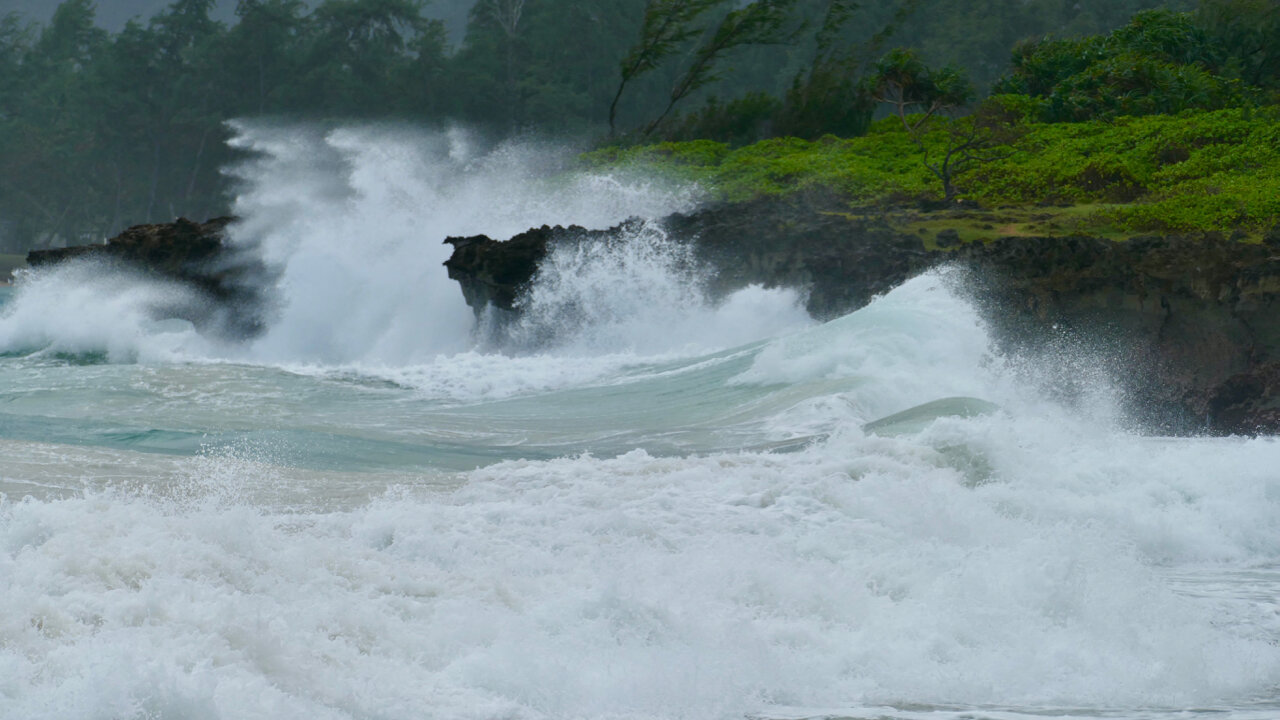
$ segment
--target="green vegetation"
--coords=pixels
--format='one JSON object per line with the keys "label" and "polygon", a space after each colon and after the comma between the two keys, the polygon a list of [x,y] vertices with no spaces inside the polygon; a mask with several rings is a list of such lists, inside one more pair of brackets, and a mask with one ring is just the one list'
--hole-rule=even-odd
{"label": "green vegetation", "polygon": [[[473,0],[461,43],[453,44],[440,22],[427,18],[425,0],[220,0],[235,7],[234,22],[217,21],[213,0],[174,0],[150,18],[136,18],[114,33],[97,27],[94,0],[64,0],[43,26],[14,15],[0,17],[0,246],[13,252],[40,245],[97,241],[133,224],[227,212],[230,189],[221,169],[238,159],[227,145],[229,119],[260,117],[339,122],[389,119],[436,126],[457,122],[495,136],[532,131],[602,139],[612,126],[624,137],[652,140],[710,138],[742,145],[775,136],[857,136],[868,129],[876,105],[859,82],[891,47],[915,47],[924,63],[962,67],[982,91],[1008,68],[1009,49],[1016,41],[1054,31],[1072,38],[1120,27],[1137,11],[1157,7],[1185,10],[1196,0],[758,0],[749,4],[733,0]],[[1228,12],[1205,24],[1205,33],[1259,51],[1222,66],[1248,84],[1274,71],[1273,41],[1265,23],[1240,27]],[[1266,4],[1271,0],[1213,0],[1217,4]]]}
{"label": "green vegetation", "polygon": [[[967,240],[1005,235],[1099,234],[1116,237],[1145,233],[1241,230],[1255,238],[1280,223],[1280,108],[1234,109],[1068,123],[1026,122],[1016,142],[1002,146],[1002,156],[966,168],[954,179],[965,204],[942,213],[913,213],[908,223],[929,233],[956,227]],[[583,156],[587,164],[641,167],[677,180],[697,182],[728,201],[820,190],[834,191],[861,213],[935,205],[943,198],[942,187],[923,163],[924,155],[896,116],[876,122],[868,134],[859,138],[773,139],[735,149],[720,143],[704,141],[606,149]],[[940,124],[923,141],[936,150],[949,141],[947,128]]]}
{"label": "green vegetation", "polygon": [[[135,19],[113,34],[97,27],[94,0],[64,0],[43,27],[13,15],[0,18],[0,250],[96,241],[139,223],[227,213],[230,192],[223,168],[239,159],[227,144],[230,119],[260,117],[330,123],[389,120],[438,127],[458,122],[494,137],[523,133],[564,135],[604,142],[696,141],[598,153],[595,158],[649,159],[670,172],[711,183],[729,198],[821,186],[861,202],[959,198],[991,204],[1075,203],[1090,210],[1062,212],[1061,222],[1126,231],[1265,225],[1274,187],[1274,139],[1266,127],[1280,93],[1280,5],[1273,0],[925,0],[473,0],[461,44],[452,44],[441,22],[425,16],[426,0],[235,0],[235,22],[214,20],[214,0],[174,0],[152,17]],[[897,113],[895,123],[872,120],[885,111]]]}
{"label": "green vegetation", "polygon": [[[1212,21],[1192,14],[1155,10],[1137,14],[1130,23],[1106,35],[1073,40],[1044,40],[1024,43],[1015,48],[1011,73],[996,84],[995,92],[1024,94],[1036,99],[1040,116],[1047,121],[1075,121],[1096,118],[1176,112],[1187,109],[1218,109],[1256,103],[1267,88],[1275,89],[1277,80],[1273,76],[1245,71],[1246,64],[1257,62],[1258,53],[1227,45],[1228,38],[1212,31]],[[1275,6],[1268,9],[1258,6],[1252,17],[1238,19],[1261,24],[1277,20]],[[1205,4],[1208,9],[1224,3]]]}
{"label": "green vegetation", "polygon": [[1223,232],[1256,239],[1280,230],[1280,4],[1255,0],[1203,0],[1194,14],[1154,9],[1136,14],[1129,23],[1106,34],[1072,39],[1043,38],[1017,45],[1009,72],[993,86],[997,94],[967,108],[975,92],[964,69],[952,65],[932,69],[915,50],[896,48],[871,65],[855,90],[891,112],[860,137],[776,138],[737,148],[705,141],[602,150],[584,157],[587,163],[635,164],[672,177],[696,181],[727,200],[820,191],[843,197],[852,212],[884,214],[934,244],[944,232],[948,241],[971,241],[1003,236],[1087,233],[1120,239],[1142,233]]}

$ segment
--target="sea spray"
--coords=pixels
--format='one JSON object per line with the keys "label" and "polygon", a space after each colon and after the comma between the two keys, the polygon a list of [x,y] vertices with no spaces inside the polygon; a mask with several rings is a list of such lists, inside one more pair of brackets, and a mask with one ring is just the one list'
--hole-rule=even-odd
{"label": "sea spray", "polygon": [[552,349],[558,354],[590,356],[621,352],[650,357],[670,353],[687,354],[738,346],[807,326],[811,321],[803,309],[801,291],[791,288],[767,289],[752,285],[720,299],[712,298],[705,288],[706,269],[699,264],[688,238],[673,238],[658,222],[633,222],[620,227],[614,236],[598,241],[563,241],[549,249],[525,295],[518,300],[518,318],[510,325],[497,327],[495,345],[513,349]]}
{"label": "sea spray", "polygon": [[258,244],[264,257],[281,268],[278,317],[250,355],[273,361],[365,362],[393,366],[425,361],[440,353],[456,353],[471,346],[472,315],[455,284],[446,278],[440,264],[449,256],[444,237],[485,232],[501,238],[537,225],[571,223],[602,229],[632,216],[654,217],[689,207],[696,194],[691,188],[670,188],[641,180],[628,183],[606,175],[565,171],[563,150],[506,144],[480,154],[462,132],[428,134],[406,129],[370,127],[294,134],[291,129],[259,128],[244,123],[234,144],[259,155],[237,172],[243,185],[235,211],[248,219],[232,233],[243,242]]}
{"label": "sea spray", "polygon": [[[26,351],[72,344],[77,352],[101,352],[123,361],[159,357],[215,358],[277,363],[310,364],[364,363],[387,367],[405,366],[474,347],[473,314],[441,266],[448,255],[444,237],[485,232],[502,238],[541,224],[577,224],[603,229],[630,217],[655,218],[692,207],[701,194],[696,187],[659,183],[641,176],[577,171],[568,167],[572,155],[566,148],[513,142],[486,149],[478,147],[464,131],[431,132],[387,126],[344,128],[236,123],[233,145],[246,153],[247,159],[229,170],[238,188],[233,210],[240,220],[229,228],[230,240],[243,252],[256,253],[277,274],[267,295],[270,302],[265,333],[245,347],[210,337],[198,343],[151,336],[174,331],[166,325],[153,332],[143,320],[181,315],[180,303],[199,301],[174,297],[157,300],[160,284],[103,266],[81,272],[77,281],[61,269],[30,273],[0,319],[0,351]],[[86,315],[80,296],[112,296],[113,317],[94,323],[96,335],[75,331],[72,316]],[[22,318],[54,317],[40,332],[26,328]],[[57,316],[77,336],[60,338]],[[103,287],[72,292],[76,282],[89,282]],[[182,291],[166,285],[170,297]]]}
{"label": "sea spray", "polygon": [[208,299],[194,289],[175,282],[156,279],[98,261],[75,260],[58,267],[22,273],[13,294],[0,311],[0,352],[17,353],[38,352],[114,362],[161,362],[210,353],[215,343],[199,334],[190,322],[180,318],[202,316]]}

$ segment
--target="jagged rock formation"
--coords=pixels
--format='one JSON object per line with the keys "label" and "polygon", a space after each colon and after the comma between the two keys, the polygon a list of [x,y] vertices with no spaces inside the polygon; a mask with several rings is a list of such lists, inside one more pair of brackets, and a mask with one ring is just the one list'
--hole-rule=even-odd
{"label": "jagged rock formation", "polygon": [[[1136,238],[1121,242],[1085,237],[1013,237],[962,246],[951,252],[926,249],[919,238],[894,230],[889,219],[869,212],[850,214],[828,198],[813,196],[721,206],[662,220],[673,242],[690,243],[697,259],[711,269],[710,291],[723,294],[752,283],[806,289],[810,313],[823,319],[851,311],[921,271],[941,263],[961,264],[970,270],[966,287],[992,328],[995,339],[1009,353],[1034,353],[1041,364],[1082,351],[1116,377],[1128,406],[1152,429],[1163,432],[1280,433],[1280,233],[1254,245],[1220,235]],[[228,217],[201,223],[188,221],[133,227],[104,245],[31,252],[28,262],[34,269],[75,258],[94,257],[197,287],[209,302],[166,309],[172,316],[236,336],[250,336],[261,330],[265,296],[273,278],[254,254],[235,251],[225,240]],[[595,230],[543,226],[502,242],[483,236],[446,239],[455,249],[446,267],[477,312],[489,305],[512,311],[549,249],[558,243],[603,242],[627,229]]]}
{"label": "jagged rock formation", "polygon": [[782,200],[768,200],[720,206],[687,215],[672,215],[663,222],[673,237],[692,239],[699,259],[713,269],[711,290],[720,293],[735,290],[748,284],[800,288],[807,292],[807,311],[816,318],[829,319],[851,312],[938,262],[940,253],[927,250],[920,238],[899,233],[880,215],[850,213],[826,195],[811,195]]}
{"label": "jagged rock formation", "polygon": [[1120,382],[1130,406],[1151,425],[1175,432],[1251,433],[1280,431],[1280,250],[1277,243],[1247,244],[1215,234],[1194,237],[1141,237],[1119,242],[1087,237],[1049,238],[1005,238],[989,244],[969,246],[957,253],[973,271],[969,287],[1000,342],[1009,350],[1041,353],[1083,347]]}
{"label": "jagged rock formation", "polygon": [[[754,283],[768,287],[793,287],[807,290],[807,310],[817,318],[832,318],[858,308],[934,263],[937,253],[926,251],[920,239],[894,232],[886,221],[828,209],[834,205],[821,196],[720,205],[689,214],[674,214],[661,221],[673,241],[692,243],[696,259],[710,270],[709,291],[720,295]],[[455,250],[446,264],[450,278],[459,281],[467,302],[478,312],[487,305],[510,311],[550,247],[560,243],[595,242],[619,235],[635,219],[609,230],[588,230],[576,226],[535,228],[504,241],[482,236],[445,239]]]}
{"label": "jagged rock formation", "polygon": [[502,242],[483,235],[466,237],[448,237],[444,242],[453,246],[454,250],[449,260],[444,263],[449,277],[459,283],[467,303],[478,312],[488,305],[513,312],[520,293],[532,279],[540,263],[552,245],[560,242],[601,241],[615,231],[590,231],[579,226],[561,227],[544,226],[529,230]]}
{"label": "jagged rock formation", "polygon": [[[926,249],[917,237],[893,230],[888,218],[835,211],[839,204],[813,197],[720,206],[663,220],[675,242],[693,242],[696,256],[713,270],[712,291],[727,292],[751,283],[802,288],[808,292],[808,309],[815,317],[828,318],[849,312],[927,268],[946,262],[969,267],[967,289],[988,321],[997,343],[1010,353],[1031,353],[1048,364],[1067,354],[1099,363],[1118,381],[1125,405],[1150,429],[1157,432],[1243,434],[1280,432],[1280,237],[1253,245],[1221,236],[1136,238],[1122,242],[1086,237],[1014,237],[963,246],[952,252]],[[503,243],[483,236],[449,239],[456,252],[446,265],[477,312],[487,304],[510,310],[553,243],[592,242],[615,232],[542,226]]]}
{"label": "jagged rock formation", "polygon": [[196,307],[186,303],[166,310],[172,316],[187,319],[203,329],[211,329],[235,336],[252,336],[261,331],[264,296],[269,274],[257,255],[231,246],[226,239],[226,230],[235,218],[223,217],[200,223],[181,218],[171,223],[140,225],[129,228],[105,244],[32,251],[27,256],[28,265],[34,269],[78,259],[93,259],[128,268],[133,271],[184,283],[198,289],[209,301]]}

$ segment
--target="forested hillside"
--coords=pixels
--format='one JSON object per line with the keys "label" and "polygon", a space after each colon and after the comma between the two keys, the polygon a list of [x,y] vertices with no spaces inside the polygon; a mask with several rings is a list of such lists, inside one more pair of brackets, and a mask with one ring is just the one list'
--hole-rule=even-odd
{"label": "forested hillside", "polygon": [[[226,145],[229,119],[263,117],[328,122],[394,120],[429,126],[460,124],[492,137],[525,132],[626,143],[702,137],[740,145],[773,136],[861,135],[882,104],[867,82],[893,48],[915,48],[910,61],[963,76],[967,95],[947,110],[969,109],[986,92],[1020,93],[1049,121],[1107,111],[1077,107],[1092,92],[1100,104],[1125,96],[1122,66],[1135,56],[1147,57],[1140,73],[1174,72],[1191,98],[1176,101],[1205,109],[1269,102],[1258,95],[1273,71],[1265,45],[1252,55],[1237,51],[1260,29],[1199,12],[1194,29],[1164,28],[1205,37],[1202,45],[1157,57],[1097,40],[1147,7],[1193,10],[1193,0],[759,0],[744,4],[723,0],[481,0],[470,7],[461,39],[452,39],[438,16],[457,2],[432,8],[417,0],[238,0],[230,17],[211,0],[179,0],[113,31],[102,29],[93,0],[65,0],[44,23],[15,12],[0,20],[0,234],[11,249],[95,240],[135,223],[220,214],[227,209],[227,186],[219,169],[235,159]],[[1071,57],[1106,57],[1111,64],[1082,79]],[[1211,8],[1275,6],[1266,0],[1220,0],[1202,4]],[[1056,42],[1022,43],[1052,34]],[[1143,110],[1121,105],[1115,113]]]}

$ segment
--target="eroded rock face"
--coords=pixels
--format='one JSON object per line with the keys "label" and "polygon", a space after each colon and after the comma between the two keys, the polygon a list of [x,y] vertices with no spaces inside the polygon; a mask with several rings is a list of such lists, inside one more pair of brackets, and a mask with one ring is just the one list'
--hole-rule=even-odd
{"label": "eroded rock face", "polygon": [[841,205],[828,196],[818,195],[782,200],[768,200],[716,207],[689,215],[674,215],[663,221],[672,235],[695,242],[697,256],[713,270],[712,290],[723,294],[750,284],[801,289],[807,293],[807,309],[814,318],[829,319],[851,312],[938,262],[943,254],[926,250],[920,238],[896,232],[884,218],[838,211]]}
{"label": "eroded rock face", "polygon": [[[877,294],[884,293],[934,263],[938,253],[927,252],[919,239],[894,232],[887,223],[826,210],[834,205],[824,200],[803,198],[723,205],[689,214],[674,214],[660,221],[673,242],[691,243],[696,260],[707,269],[711,294],[723,295],[754,283],[767,287],[792,287],[807,291],[807,310],[817,318],[832,318],[861,307]],[[641,221],[634,219],[608,230],[589,230],[576,226],[535,228],[505,241],[482,236],[445,239],[455,250],[446,264],[450,278],[459,281],[468,304],[479,312],[487,305],[510,311],[551,247],[559,243],[601,242],[631,230]]]}
{"label": "eroded rock face", "polygon": [[544,226],[529,230],[502,242],[483,235],[466,237],[450,237],[443,240],[455,249],[445,264],[449,278],[459,282],[467,303],[478,313],[489,305],[507,311],[514,311],[518,297],[528,285],[552,245],[563,242],[601,241],[614,231],[591,231],[578,226]]}
{"label": "eroded rock face", "polygon": [[[944,263],[968,267],[967,290],[987,320],[996,343],[1007,352],[1033,355],[1039,364],[1083,354],[1114,378],[1127,409],[1150,431],[1168,433],[1254,434],[1280,431],[1280,236],[1261,244],[1246,244],[1220,235],[1136,238],[1122,242],[1086,237],[1012,237],[944,252],[925,249],[918,238],[897,231],[872,213],[846,214],[827,198],[816,197],[725,205],[662,220],[674,242],[688,242],[711,272],[711,290],[723,294],[750,284],[796,287],[808,292],[808,311],[820,319],[851,312],[925,269]],[[484,236],[448,239],[456,249],[447,266],[477,312],[488,304],[511,311],[553,243],[598,241],[618,232],[542,227],[502,242]]]}
{"label": "eroded rock face", "polygon": [[987,245],[966,246],[959,254],[973,271],[970,288],[1000,343],[1012,351],[1049,352],[1069,346],[1084,347],[1119,381],[1130,409],[1153,427],[1172,432],[1251,433],[1280,431],[1280,259],[1272,244],[1247,244],[1213,234],[1196,237],[1147,237],[1118,242],[1095,238],[1005,238]]}
{"label": "eroded rock face", "polygon": [[187,284],[199,290],[210,301],[195,309],[188,304],[173,308],[171,315],[189,320],[200,327],[239,337],[254,336],[262,330],[266,290],[273,278],[255,253],[231,246],[226,239],[226,230],[235,218],[223,217],[200,223],[181,218],[172,223],[140,225],[129,228],[105,244],[30,251],[27,260],[30,267],[39,268],[77,259],[94,259],[126,267],[133,271]]}

